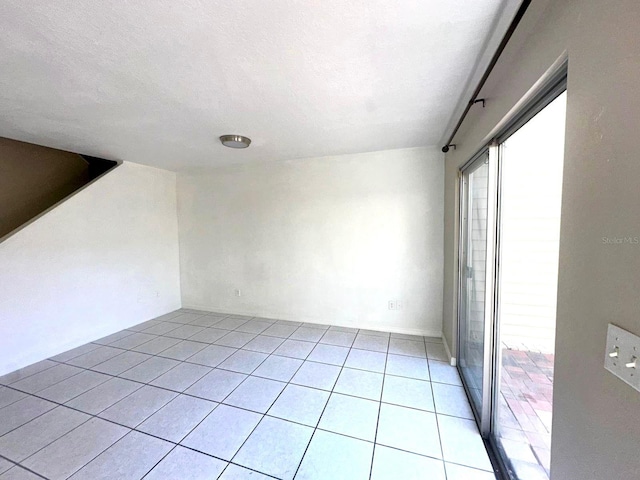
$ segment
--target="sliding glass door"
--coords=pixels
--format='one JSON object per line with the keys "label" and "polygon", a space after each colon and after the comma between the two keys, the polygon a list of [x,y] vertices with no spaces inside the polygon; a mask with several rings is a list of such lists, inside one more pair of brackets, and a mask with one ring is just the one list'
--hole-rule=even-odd
{"label": "sliding glass door", "polygon": [[487,249],[491,218],[490,209],[490,174],[489,151],[485,150],[461,172],[461,244],[460,253],[459,342],[459,365],[476,415],[481,419],[483,410],[487,405],[487,392],[484,387],[487,373],[486,369],[487,363],[485,358],[488,352],[486,323],[487,307],[487,274],[490,269],[487,264],[488,254]]}
{"label": "sliding glass door", "polygon": [[473,408],[481,433],[491,446],[503,478],[511,480],[547,480],[550,474],[550,459],[556,302],[566,99],[566,77],[561,76],[545,91],[510,125],[460,171],[458,342],[458,367]]}

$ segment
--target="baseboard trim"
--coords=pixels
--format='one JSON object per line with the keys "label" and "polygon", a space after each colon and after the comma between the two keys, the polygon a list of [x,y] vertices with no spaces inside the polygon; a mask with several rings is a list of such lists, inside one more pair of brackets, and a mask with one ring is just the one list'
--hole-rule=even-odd
{"label": "baseboard trim", "polygon": [[305,318],[303,315],[295,318],[289,318],[285,315],[274,315],[269,313],[241,310],[237,310],[231,311],[225,308],[183,303],[182,309],[190,309],[202,311],[223,313],[229,315],[243,315],[263,318],[273,320],[282,320],[338,326],[348,328],[354,328],[371,330],[388,332],[401,334],[436,337],[441,338],[443,333],[435,329],[426,329],[399,327],[391,325],[383,325],[364,322],[343,322],[339,321],[329,322],[319,320],[315,318]]}
{"label": "baseboard trim", "polygon": [[456,358],[452,356],[448,345],[447,340],[443,332],[442,331],[441,335],[446,353],[449,360],[450,365],[455,367],[457,364],[457,360]]}

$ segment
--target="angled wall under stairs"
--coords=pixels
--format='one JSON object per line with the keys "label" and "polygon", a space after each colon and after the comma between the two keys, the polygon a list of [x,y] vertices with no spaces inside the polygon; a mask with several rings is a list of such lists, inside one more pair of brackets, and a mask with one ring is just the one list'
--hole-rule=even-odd
{"label": "angled wall under stairs", "polygon": [[105,160],[0,137],[0,241],[25,225],[53,206],[117,165],[115,161]]}

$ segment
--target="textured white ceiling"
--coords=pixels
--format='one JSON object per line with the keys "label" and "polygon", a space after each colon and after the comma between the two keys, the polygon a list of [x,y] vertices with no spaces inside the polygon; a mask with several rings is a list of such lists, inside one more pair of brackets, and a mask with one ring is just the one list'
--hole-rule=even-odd
{"label": "textured white ceiling", "polygon": [[[137,0],[3,0],[0,4],[0,136],[17,139],[111,159],[132,161],[176,170],[234,163],[288,159],[430,145],[439,142],[496,18],[500,15],[503,0]],[[249,149],[238,151],[221,147],[218,136],[230,133],[247,135],[254,141]]]}

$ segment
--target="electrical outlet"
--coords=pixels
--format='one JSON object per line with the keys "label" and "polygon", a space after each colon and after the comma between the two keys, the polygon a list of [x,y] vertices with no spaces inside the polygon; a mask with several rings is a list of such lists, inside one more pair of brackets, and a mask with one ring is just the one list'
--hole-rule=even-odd
{"label": "electrical outlet", "polygon": [[388,305],[388,309],[391,310],[397,310],[397,301],[393,300],[389,300]]}
{"label": "electrical outlet", "polygon": [[239,297],[241,296],[241,290],[239,289],[235,289],[235,294],[238,298]]}
{"label": "electrical outlet", "polygon": [[637,336],[612,324],[608,324],[607,341],[605,357],[605,369],[609,371],[636,390],[640,391],[640,337]]}

